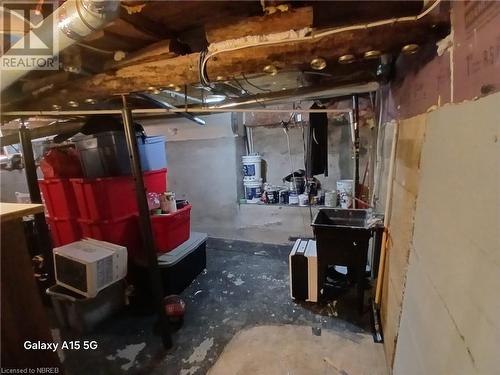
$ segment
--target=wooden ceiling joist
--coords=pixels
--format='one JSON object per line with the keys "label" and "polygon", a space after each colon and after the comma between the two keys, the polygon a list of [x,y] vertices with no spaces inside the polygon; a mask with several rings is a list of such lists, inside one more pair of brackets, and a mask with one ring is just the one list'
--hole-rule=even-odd
{"label": "wooden ceiling joist", "polygon": [[153,61],[173,58],[178,56],[187,52],[188,47],[174,40],[163,40],[152,44],[129,55],[123,60],[116,62],[110,62],[105,64],[105,70],[116,69],[131,65]]}
{"label": "wooden ceiling joist", "polygon": [[106,32],[116,35],[118,35],[138,40],[142,40],[148,42],[154,42],[158,41],[158,37],[150,32],[147,32],[138,28],[134,25],[126,21],[121,18],[117,18],[112,22],[105,28]]}
{"label": "wooden ceiling joist", "polygon": [[[280,69],[294,68],[308,66],[312,58],[320,56],[326,59],[331,67],[343,54],[352,54],[361,59],[364,53],[371,50],[379,50],[384,53],[399,52],[402,46],[411,43],[423,44],[443,37],[443,30],[447,31],[449,24],[448,14],[441,13],[437,15],[429,15],[416,21],[406,22],[393,22],[369,28],[350,29],[318,38],[269,45],[257,46],[219,53],[207,62],[206,69],[209,79],[214,80],[219,76],[228,78],[261,73],[265,65],[273,64]],[[199,52],[172,58],[159,57],[151,61],[136,63],[111,72],[103,73],[73,81],[51,96],[47,95],[43,98],[23,106],[27,108],[50,108],[53,104],[64,105],[69,100],[81,102],[88,98],[98,99],[124,93],[144,91],[151,87],[165,88],[171,85],[179,85],[199,83]]]}
{"label": "wooden ceiling joist", "polygon": [[245,18],[237,22],[228,23],[231,21],[213,23],[209,23],[205,25],[206,38],[209,43],[213,43],[223,41],[240,38],[250,35],[261,35],[275,33],[295,29],[295,30],[313,26],[313,7],[303,7],[288,10],[287,12],[278,12],[271,15]]}

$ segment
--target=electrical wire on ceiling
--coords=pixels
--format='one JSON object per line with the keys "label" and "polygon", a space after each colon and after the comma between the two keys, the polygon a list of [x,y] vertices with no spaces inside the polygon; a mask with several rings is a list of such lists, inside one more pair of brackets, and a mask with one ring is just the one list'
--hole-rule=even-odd
{"label": "electrical wire on ceiling", "polygon": [[250,82],[247,78],[243,72],[242,75],[242,76],[246,83],[255,88],[262,91],[267,92],[273,92],[271,91],[273,90],[269,89],[262,88]]}
{"label": "electrical wire on ceiling", "polygon": [[272,40],[239,46],[215,51],[207,55],[207,49],[200,54],[200,62],[199,66],[200,76],[200,80],[208,85],[210,82],[207,77],[206,72],[206,65],[208,61],[216,55],[221,53],[234,51],[259,46],[280,44],[285,42],[289,43],[302,41],[319,39],[328,36],[348,31],[360,30],[373,28],[386,25],[408,22],[414,22],[420,20],[434,10],[441,2],[441,0],[437,0],[424,11],[416,16],[397,17],[363,24],[359,24],[328,30],[315,34],[313,30],[309,35],[302,37],[286,39],[287,40]]}
{"label": "electrical wire on ceiling", "polygon": [[117,51],[114,51],[106,50],[88,45],[83,43],[75,43],[80,47],[88,49],[92,51],[104,54],[110,54],[114,55]]}
{"label": "electrical wire on ceiling", "polygon": [[254,95],[254,94],[243,87],[237,78],[233,76],[232,79],[237,85],[245,95],[249,96]]}
{"label": "electrical wire on ceiling", "polygon": [[[236,82],[238,86],[245,94],[245,95],[249,96],[253,96],[254,94],[250,92],[242,86],[238,79],[235,79],[237,78],[233,76],[232,79]],[[263,107],[265,107],[265,106],[264,102],[256,98],[255,97],[255,102]]]}
{"label": "electrical wire on ceiling", "polygon": [[210,87],[210,83],[206,78],[206,70],[205,72],[206,67],[206,63],[204,63],[208,51],[205,49],[200,52],[199,65],[198,63],[200,82],[201,84],[206,87]]}

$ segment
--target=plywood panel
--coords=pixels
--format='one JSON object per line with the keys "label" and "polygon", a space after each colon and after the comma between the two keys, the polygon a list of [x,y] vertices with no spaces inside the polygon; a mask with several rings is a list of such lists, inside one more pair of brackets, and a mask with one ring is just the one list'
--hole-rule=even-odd
{"label": "plywood panel", "polygon": [[402,121],[400,125],[395,164],[395,170],[392,199],[392,207],[390,215],[388,251],[386,262],[381,312],[384,335],[384,343],[387,363],[391,368],[397,341],[401,309],[404,292],[410,246],[413,234],[414,213],[418,189],[419,169],[422,144],[425,136],[426,120],[426,115],[421,115]]}
{"label": "plywood panel", "polygon": [[466,359],[467,351],[462,342],[460,335],[456,330],[452,321],[448,319],[448,313],[430,279],[429,274],[421,264],[416,253],[412,252],[410,256],[410,264],[408,272],[408,279],[405,294],[405,311],[402,316],[393,373],[398,375],[437,374],[472,374],[477,373],[470,362]]}
{"label": "plywood panel", "polygon": [[[428,116],[427,133],[422,155],[422,170],[415,218],[414,251],[410,259],[410,269],[405,293],[400,336],[396,351],[395,373],[408,374],[412,368],[422,368],[424,373],[497,373],[500,366],[498,351],[500,336],[498,286],[500,282],[500,202],[499,155],[500,117],[498,113],[500,94],[495,94],[477,101],[443,108]],[[420,350],[420,356],[409,363],[410,354]]]}
{"label": "plywood panel", "polygon": [[396,158],[396,166],[395,181],[399,182],[402,187],[415,196],[417,196],[418,190],[418,181],[419,175],[418,171],[420,163],[421,151],[425,133],[426,114],[424,114],[402,121],[399,129],[397,153]]}

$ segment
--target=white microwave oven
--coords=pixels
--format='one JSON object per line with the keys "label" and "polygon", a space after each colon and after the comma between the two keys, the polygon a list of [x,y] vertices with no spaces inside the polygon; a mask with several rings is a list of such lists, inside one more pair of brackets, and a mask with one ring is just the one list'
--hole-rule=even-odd
{"label": "white microwave oven", "polygon": [[53,253],[56,282],[60,285],[79,294],[81,294],[89,298],[95,297],[101,290],[125,277],[127,273],[127,251],[126,247],[102,241],[91,239],[86,239],[59,247],[53,249]]}

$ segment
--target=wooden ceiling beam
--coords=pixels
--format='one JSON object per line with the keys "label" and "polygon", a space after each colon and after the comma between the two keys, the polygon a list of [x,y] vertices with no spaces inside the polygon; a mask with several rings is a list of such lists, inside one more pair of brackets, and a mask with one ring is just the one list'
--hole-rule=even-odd
{"label": "wooden ceiling beam", "polygon": [[160,39],[154,34],[150,32],[147,32],[138,28],[133,24],[127,21],[120,18],[117,18],[108,25],[105,29],[106,32],[111,34],[118,35],[126,37],[137,40],[142,40],[145,42],[155,42]]}
{"label": "wooden ceiling beam", "polygon": [[300,8],[293,8],[285,12],[278,12],[270,15],[251,17],[240,19],[238,22],[230,21],[211,23],[205,25],[206,38],[209,43],[212,43],[244,37],[250,35],[262,35],[287,31],[292,29],[296,30],[313,26],[313,7],[302,7]]}
{"label": "wooden ceiling beam", "polygon": [[308,39],[300,41],[254,47],[225,52],[216,55],[207,63],[206,70],[210,81],[219,76],[238,75],[244,74],[261,73],[266,65],[273,65],[280,69],[284,69],[291,66],[300,66],[309,63],[313,58],[318,56],[335,61],[341,56],[351,54],[362,61],[365,52],[376,50],[386,53],[398,53],[405,44],[422,44],[442,37],[447,34],[442,29],[443,20],[431,17],[415,22],[406,22],[389,24],[371,28],[364,28],[356,30],[350,30],[325,36],[319,39]]}
{"label": "wooden ceiling beam", "polygon": [[[321,56],[330,61],[335,61],[343,54],[352,54],[361,58],[368,50],[379,50],[384,53],[399,52],[403,45],[411,43],[422,44],[443,37],[449,26],[448,14],[436,17],[431,15],[414,22],[393,23],[366,29],[350,30],[322,37],[321,39],[286,42],[280,44],[259,46],[221,53],[213,57],[207,64],[208,77],[214,80],[218,76],[230,77],[260,73],[265,65],[272,64],[281,69],[307,65],[314,56]],[[169,59],[162,59],[128,66],[114,71],[76,80],[65,86],[63,90],[24,106],[24,108],[49,108],[53,104],[63,105],[69,100],[82,101],[87,98],[100,98],[130,92],[144,91],[151,87],[166,87],[171,84],[181,85],[199,82],[199,53],[194,53]]]}
{"label": "wooden ceiling beam", "polygon": [[123,67],[146,62],[173,58],[188,52],[189,47],[180,43],[175,40],[163,40],[152,44],[129,55],[123,60],[117,62],[111,61],[104,65],[105,70],[118,69]]}

